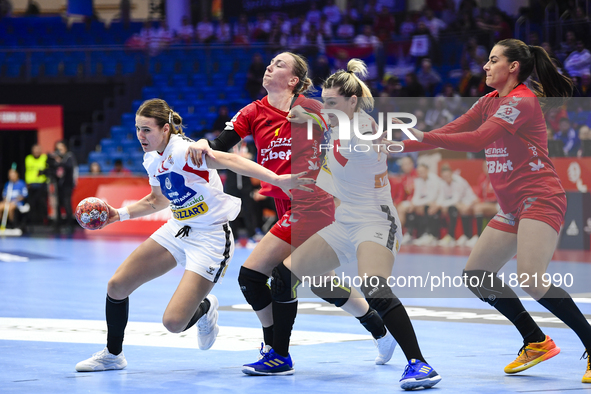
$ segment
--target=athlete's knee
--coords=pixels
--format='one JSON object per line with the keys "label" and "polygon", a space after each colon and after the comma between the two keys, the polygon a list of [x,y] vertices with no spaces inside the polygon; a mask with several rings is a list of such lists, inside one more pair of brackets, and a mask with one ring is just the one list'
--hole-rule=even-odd
{"label": "athlete's knee", "polygon": [[261,273],[242,266],[239,273],[238,280],[241,290],[247,302],[252,306],[253,310],[258,311],[263,309],[268,306],[272,302],[270,290],[267,283],[268,277]]}
{"label": "athlete's knee", "polygon": [[386,278],[378,276],[371,276],[362,284],[361,289],[371,308],[375,309],[382,318],[395,308],[402,305],[400,300],[394,295],[390,287],[388,286]]}
{"label": "athlete's knee", "polygon": [[496,273],[485,270],[463,270],[463,277],[465,285],[481,300],[488,303],[493,306],[497,303],[498,298],[502,297],[505,285],[496,275]]}
{"label": "athlete's knee", "polygon": [[282,262],[278,266],[273,269],[271,287],[271,293],[273,301],[284,303],[294,301],[297,297],[297,287],[302,283]]}
{"label": "athlete's knee", "polygon": [[338,307],[342,307],[349,299],[351,294],[351,288],[340,283],[337,277],[333,277],[332,279],[328,281],[322,286],[311,286],[311,291],[318,297],[329,303],[334,305]]}
{"label": "athlete's knee", "polygon": [[165,314],[163,317],[162,322],[165,327],[169,332],[174,333],[179,333],[183,331],[187,325],[188,322],[178,316],[171,314]]}
{"label": "athlete's knee", "polygon": [[130,293],[128,286],[120,277],[115,275],[109,279],[107,289],[107,293],[112,299],[117,300],[122,300],[128,297]]}

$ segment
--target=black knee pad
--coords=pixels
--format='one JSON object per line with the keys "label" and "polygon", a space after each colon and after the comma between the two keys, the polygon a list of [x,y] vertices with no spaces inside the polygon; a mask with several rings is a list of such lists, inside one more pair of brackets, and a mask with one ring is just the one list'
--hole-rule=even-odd
{"label": "black knee pad", "polygon": [[[465,285],[481,300],[488,303],[493,307],[497,303],[498,299],[503,297],[505,287],[506,285],[498,278],[494,272],[483,270],[463,270],[463,276]],[[508,298],[511,294],[507,294]]]}
{"label": "black knee pad", "polygon": [[334,305],[337,307],[342,307],[348,300],[351,294],[351,288],[340,284],[339,278],[332,278],[331,282],[327,282],[324,286],[311,286],[311,291],[318,297],[329,303]]}
{"label": "black knee pad", "polygon": [[272,270],[271,294],[273,301],[284,303],[294,301],[297,297],[297,287],[302,283],[282,262]]}
{"label": "black knee pad", "polygon": [[[382,318],[392,310],[401,305],[402,305],[399,299],[394,295],[385,278],[378,276],[371,276],[362,284],[361,289],[371,308],[375,309]],[[377,284],[376,286],[371,286]]]}
{"label": "black knee pad", "polygon": [[255,312],[263,309],[272,303],[272,301],[270,289],[267,283],[268,279],[266,275],[242,266],[239,273],[238,280],[241,290],[246,300],[252,307]]}
{"label": "black knee pad", "polygon": [[453,206],[449,206],[448,209],[448,213],[450,217],[457,217],[459,216],[459,212],[457,208],[458,207]]}

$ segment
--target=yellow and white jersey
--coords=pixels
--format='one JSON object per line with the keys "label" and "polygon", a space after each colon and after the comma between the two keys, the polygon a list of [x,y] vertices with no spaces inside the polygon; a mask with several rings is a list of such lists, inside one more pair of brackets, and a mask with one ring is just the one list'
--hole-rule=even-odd
{"label": "yellow and white jersey", "polygon": [[[353,130],[353,119],[350,124],[351,135],[349,139],[339,139],[339,127],[332,129],[329,145],[330,149],[326,150],[326,158],[317,180],[318,186],[339,199],[344,203],[355,205],[361,207],[387,205],[393,205],[388,177],[387,158],[385,154],[381,155],[379,160],[373,145],[374,141],[363,140],[356,136]],[[359,133],[364,134],[372,133],[372,122],[370,116],[362,111],[359,115]]]}
{"label": "yellow and white jersey", "polygon": [[160,186],[162,192],[171,202],[170,207],[173,213],[173,219],[183,226],[187,225],[197,229],[207,229],[234,220],[240,212],[241,203],[239,199],[224,193],[221,179],[215,169],[208,169],[204,159],[200,167],[195,166],[191,161],[187,162],[184,157],[188,147],[193,141],[185,137],[174,134],[170,137],[169,143],[161,155],[157,151],[145,153],[143,164],[149,176],[149,182],[151,186]]}

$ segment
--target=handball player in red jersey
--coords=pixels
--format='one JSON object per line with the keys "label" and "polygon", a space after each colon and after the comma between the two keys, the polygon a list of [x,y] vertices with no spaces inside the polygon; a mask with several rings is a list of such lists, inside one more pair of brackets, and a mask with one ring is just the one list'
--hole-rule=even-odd
{"label": "handball player in red jersey", "polygon": [[[566,195],[552,162],[548,157],[547,136],[544,115],[538,97],[566,98],[572,94],[572,81],[558,72],[543,48],[528,45],[517,39],[506,39],[497,43],[491,51],[489,61],[484,65],[487,86],[497,89],[481,98],[467,113],[445,126],[427,133],[412,129],[418,141],[403,141],[405,151],[425,150],[440,147],[451,150],[475,152],[484,149],[491,183],[495,191],[501,209],[484,230],[469,258],[464,273],[465,283],[476,296],[493,306],[513,323],[522,335],[524,342],[515,361],[505,367],[505,372],[510,374],[523,371],[558,354],[560,350],[550,338],[544,334],[526,310],[508,283],[504,283],[496,274],[511,258],[517,255],[518,285],[573,330],[586,348],[587,367],[582,382],[591,384],[591,368],[589,357],[591,346],[591,327],[567,292],[551,283],[545,274],[556,247],[566,208]],[[524,84],[535,70],[538,80],[531,81],[531,89]]]}
{"label": "handball player in red jersey", "polygon": [[[200,140],[193,144],[187,153],[199,164],[203,153],[215,156],[215,150],[226,151],[246,136],[252,135],[257,149],[257,162],[278,174],[290,173],[298,169],[307,172],[306,177],[316,178],[321,166],[320,144],[325,130],[315,124],[312,139],[307,139],[307,125],[298,125],[289,122],[290,111],[296,108],[318,115],[323,107],[320,102],[302,96],[312,85],[306,61],[300,55],[284,52],[275,56],[267,67],[263,79],[263,86],[269,95],[242,108],[227,125],[224,131],[214,141]],[[267,283],[274,269],[291,254],[292,250],[318,231],[334,221],[334,203],[332,197],[324,191],[314,186],[314,193],[294,193],[292,202],[282,190],[262,181],[261,194],[274,198],[279,220],[254,249],[241,268],[238,280],[246,301],[252,306],[262,324],[265,345],[260,351],[267,354],[276,343],[289,343],[289,337],[285,338],[283,333],[290,334],[292,326],[289,319],[280,318],[284,314],[292,314],[297,307],[297,301],[277,307]],[[370,332],[376,341],[379,353],[376,363],[383,364],[389,360],[396,343],[391,335],[387,332],[379,315],[356,290],[348,287],[312,286],[312,291],[320,298],[343,309],[359,319],[360,323]],[[278,371],[269,371],[268,375],[293,375],[293,366],[289,360]]]}

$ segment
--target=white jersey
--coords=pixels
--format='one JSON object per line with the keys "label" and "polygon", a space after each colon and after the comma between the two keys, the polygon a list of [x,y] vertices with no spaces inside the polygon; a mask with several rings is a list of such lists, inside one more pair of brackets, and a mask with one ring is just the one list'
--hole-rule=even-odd
{"label": "white jersey", "polygon": [[428,174],[427,181],[419,177],[414,179],[414,191],[413,196],[411,201],[413,205],[417,206],[433,204],[437,201],[442,180],[436,175],[430,172]]}
{"label": "white jersey", "polygon": [[199,168],[192,163],[185,160],[185,154],[189,146],[193,141],[185,137],[173,133],[162,155],[155,151],[146,153],[143,164],[149,176],[149,182],[151,186],[160,186],[162,192],[171,202],[170,207],[173,213],[173,219],[169,219],[175,221],[182,226],[187,225],[197,229],[204,229],[215,227],[233,220],[240,213],[241,200],[224,193],[221,180],[216,170],[207,168],[205,160]]}
{"label": "white jersey", "polygon": [[[326,151],[325,161],[317,179],[317,185],[328,193],[338,198],[344,203],[356,205],[359,209],[368,206],[393,205],[388,177],[387,160],[386,155],[381,155],[379,161],[377,153],[372,145],[375,142],[360,139],[353,131],[353,120],[351,120],[351,138],[347,140],[339,139],[339,127],[332,129],[329,143],[333,148]],[[372,133],[372,126],[371,117],[364,112],[359,112],[359,132],[363,134]]]}
{"label": "white jersey", "polygon": [[451,184],[449,184],[442,179],[437,200],[437,205],[443,207],[455,206],[459,203],[466,205],[471,205],[477,198],[468,182],[458,174],[453,174]]}

